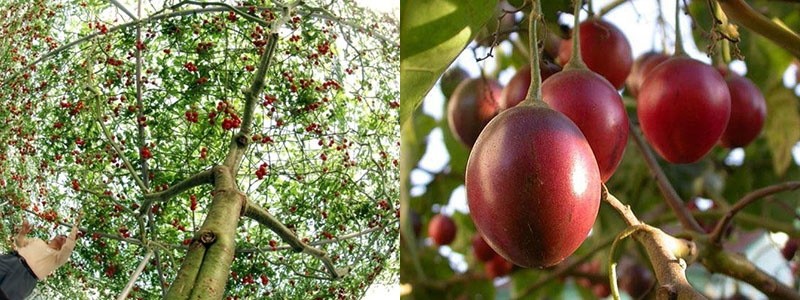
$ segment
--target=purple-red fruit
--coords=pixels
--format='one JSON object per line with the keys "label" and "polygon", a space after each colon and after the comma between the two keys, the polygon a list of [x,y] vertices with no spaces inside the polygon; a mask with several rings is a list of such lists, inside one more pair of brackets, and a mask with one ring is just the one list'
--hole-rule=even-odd
{"label": "purple-red fruit", "polygon": [[475,234],[472,239],[472,245],[475,256],[478,260],[482,262],[486,262],[490,260],[498,254],[490,246],[479,234]]}
{"label": "purple-red fruit", "polygon": [[649,269],[637,264],[632,264],[619,271],[619,285],[620,289],[625,291],[634,299],[641,299],[651,288],[654,282],[654,278]]}
{"label": "purple-red fruit", "polygon": [[627,141],[629,128],[628,118],[620,96],[615,89],[605,78],[587,69],[567,69],[552,76],[542,84],[542,96],[544,101],[549,104],[551,108],[563,113],[573,121],[583,133],[592,149],[600,171],[601,179],[604,183],[610,178],[618,167],[623,155]]}
{"label": "purple-red fruit", "polygon": [[449,245],[455,239],[457,227],[451,218],[445,215],[438,214],[433,217],[429,223],[428,228],[428,234],[434,242],[438,245]]}
{"label": "purple-red fruit", "polygon": [[763,95],[758,88],[748,79],[732,72],[728,72],[725,78],[731,98],[731,108],[730,119],[726,128],[720,139],[721,146],[728,148],[744,147],[753,141],[759,134],[763,127],[766,114],[766,103]]}
{"label": "purple-red fruit", "polygon": [[495,255],[492,259],[486,262],[485,266],[485,270],[487,277],[491,278],[495,278],[504,276],[509,274],[513,269],[513,264],[501,256]]}
{"label": "purple-red fruit", "polygon": [[671,163],[690,163],[698,161],[716,144],[726,127],[730,116],[731,102],[727,85],[717,70],[694,59],[683,57],[675,57],[667,60],[652,70],[645,80],[639,93],[637,111],[643,133],[658,154]]}
{"label": "purple-red fruit", "polygon": [[798,249],[798,245],[800,244],[800,239],[793,238],[788,240],[781,252],[783,256],[786,260],[792,260],[794,256]]}
{"label": "purple-red fruit", "polygon": [[[526,98],[531,82],[531,65],[525,65],[516,72],[502,91],[500,98],[500,104],[501,110],[507,109],[516,106]],[[559,66],[546,60],[540,60],[540,68],[541,80],[543,81],[561,70]]]}
{"label": "purple-red fruit", "polygon": [[470,214],[479,232],[498,254],[515,264],[526,267],[546,267],[554,265],[573,253],[586,238],[596,218],[599,206],[601,186],[600,174],[593,154],[587,141],[576,125],[563,114],[549,108],[527,105],[520,105],[503,112],[490,122],[480,136],[471,152],[467,165],[465,182]]}
{"label": "purple-red fruit", "polygon": [[[622,87],[631,70],[633,62],[631,46],[625,36],[617,27],[610,23],[596,18],[592,18],[580,23],[580,46],[582,59],[591,70],[601,75],[605,78],[617,89]],[[561,41],[558,59],[559,64],[565,65],[570,59],[572,52],[572,39]]]}
{"label": "purple-red fruit", "polygon": [[626,81],[626,85],[629,92],[632,96],[637,97],[642,84],[647,76],[656,66],[665,61],[670,57],[665,54],[657,52],[647,52],[637,58],[633,64],[631,72]]}
{"label": "purple-red fruit", "polygon": [[451,130],[458,140],[468,147],[472,147],[481,132],[486,125],[499,111],[499,99],[502,88],[496,80],[488,78],[476,78],[462,81],[455,90],[450,98],[448,105],[448,122]]}

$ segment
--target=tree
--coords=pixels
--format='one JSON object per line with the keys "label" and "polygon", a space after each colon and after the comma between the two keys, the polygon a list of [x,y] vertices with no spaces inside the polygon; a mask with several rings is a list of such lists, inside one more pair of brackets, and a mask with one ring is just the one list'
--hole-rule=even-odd
{"label": "tree", "polygon": [[398,174],[398,81],[395,75],[398,58],[397,19],[362,8],[353,2],[301,1],[198,2],[194,1],[45,1],[9,0],[0,5],[4,40],[0,56],[1,107],[0,186],[3,237],[10,237],[24,217],[36,225],[40,236],[68,229],[80,209],[85,213],[79,242],[70,262],[39,286],[38,295],[71,299],[116,297],[142,299],[359,298],[372,283],[391,281],[397,274]]}
{"label": "tree", "polygon": [[[800,15],[796,1],[643,1],[594,1],[581,1],[585,14],[644,28],[655,37],[656,52],[671,53],[681,47],[666,20],[678,19],[668,7],[681,6],[681,22],[691,22],[691,36],[682,36],[706,52],[692,55],[725,69],[733,61],[746,67],[746,75],[766,98],[767,118],[761,135],[742,149],[728,149],[718,145],[696,162],[672,164],[653,151],[651,141],[643,138],[637,111],[637,100],[628,87],[621,91],[622,101],[631,121],[630,134],[620,165],[598,197],[602,202],[590,235],[574,253],[558,264],[549,268],[499,267],[480,241],[471,201],[469,213],[453,208],[464,204],[463,190],[468,162],[475,149],[461,143],[449,120],[448,105],[457,98],[481,97],[453,88],[470,75],[462,69],[476,69],[477,80],[497,80],[510,86],[508,73],[513,74],[543,55],[542,66],[559,58],[559,46],[569,48],[570,24],[559,24],[560,14],[576,15],[570,1],[476,1],[454,4],[449,1],[402,1],[401,102],[401,282],[410,286],[404,299],[483,298],[539,299],[552,296],[570,298],[579,293],[583,298],[608,297],[615,281],[629,296],[662,298],[731,297],[742,292],[778,299],[799,299],[796,256],[769,258],[779,265],[780,277],[751,249],[758,243],[766,243],[769,252],[777,254],[784,242],[769,242],[773,232],[788,239],[787,248],[800,237],[798,192],[800,176],[799,162],[791,157],[800,137],[800,118],[796,80],[784,85],[784,74],[794,75],[800,52]],[[455,221],[456,239],[445,248],[429,241],[426,228],[430,220],[443,212]],[[421,161],[443,143],[449,160],[434,170]],[[441,119],[434,116],[420,104],[441,97],[445,96]],[[625,58],[611,56],[608,44],[592,49],[608,61],[619,62]],[[733,279],[735,290],[726,289],[721,278]],[[506,207],[496,209],[525,210],[529,207]],[[754,287],[762,294],[746,291],[746,286]],[[627,35],[632,43],[643,37]],[[501,93],[499,116],[504,115]],[[539,88],[534,78],[531,89]],[[637,241],[626,243],[628,235]]]}

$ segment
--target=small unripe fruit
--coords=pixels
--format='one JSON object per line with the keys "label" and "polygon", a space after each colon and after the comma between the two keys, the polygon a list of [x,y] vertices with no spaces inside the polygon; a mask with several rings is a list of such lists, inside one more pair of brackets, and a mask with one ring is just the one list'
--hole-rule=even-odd
{"label": "small unripe fruit", "polygon": [[442,214],[438,214],[433,217],[429,223],[428,228],[428,234],[434,242],[438,245],[449,245],[455,239],[457,227],[451,218]]}

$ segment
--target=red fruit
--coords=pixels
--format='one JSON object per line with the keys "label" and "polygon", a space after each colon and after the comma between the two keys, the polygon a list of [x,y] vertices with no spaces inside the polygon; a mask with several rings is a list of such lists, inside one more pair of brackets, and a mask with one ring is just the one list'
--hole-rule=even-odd
{"label": "red fruit", "polygon": [[641,299],[650,289],[654,282],[653,276],[649,270],[641,265],[635,264],[631,264],[624,268],[621,268],[619,272],[619,288],[627,292],[633,299]]}
{"label": "red fruit", "polygon": [[[580,23],[580,38],[581,56],[588,68],[604,77],[617,89],[622,87],[631,70],[633,62],[631,47],[626,37],[617,27],[610,23],[600,19],[592,18]],[[572,52],[572,39],[562,40],[559,51],[558,60],[560,64],[565,65],[570,59]]]}
{"label": "red fruit", "polygon": [[513,269],[513,264],[501,256],[496,255],[485,264],[485,269],[486,275],[490,278],[495,278],[504,276],[509,274]]}
{"label": "red fruit", "polygon": [[[531,65],[526,65],[519,69],[511,79],[501,93],[499,102],[502,110],[515,106],[521,102],[526,98],[531,81]],[[540,67],[541,80],[543,81],[561,70],[559,66],[551,62],[544,60],[540,60]]]}
{"label": "red fruit", "polygon": [[685,57],[673,57],[653,69],[644,82],[639,93],[637,112],[644,135],[653,147],[663,158],[672,163],[694,163],[711,150],[719,139],[726,127],[730,116],[731,104],[729,92],[724,80],[715,69],[696,60]]}
{"label": "red fruit", "polygon": [[486,243],[486,242],[479,234],[475,234],[472,239],[472,245],[474,253],[477,259],[482,262],[486,262],[490,260],[498,254]]}
{"label": "red fruit", "polygon": [[632,96],[637,97],[642,84],[650,72],[657,66],[668,59],[670,57],[665,54],[657,52],[647,52],[637,58],[633,64],[632,69],[630,74],[625,82],[629,92]]}
{"label": "red fruit", "polygon": [[429,223],[428,228],[428,234],[434,242],[438,245],[447,245],[453,242],[455,238],[456,234],[456,226],[450,217],[440,214],[438,214],[433,217]]}
{"label": "red fruit", "polygon": [[451,96],[448,105],[448,122],[451,130],[458,140],[468,147],[472,147],[481,132],[486,125],[499,111],[499,99],[502,88],[496,80],[487,78],[477,78],[465,80],[461,82]]}
{"label": "red fruit", "polygon": [[573,253],[585,239],[595,220],[599,207],[601,186],[600,174],[590,146],[576,125],[561,113],[548,108],[520,105],[505,111],[489,123],[475,144],[468,161],[466,175],[467,197],[471,216],[479,232],[497,253],[517,265],[528,267],[545,267],[554,265]]}
{"label": "red fruit", "polygon": [[795,239],[789,239],[785,245],[781,252],[783,256],[786,260],[792,260],[795,254],[798,249],[798,244],[800,244],[800,239],[793,238]]}
{"label": "red fruit", "polygon": [[758,88],[748,79],[732,72],[728,72],[729,74],[725,77],[730,95],[731,105],[730,119],[727,126],[720,139],[720,142],[723,147],[729,148],[744,147],[753,141],[759,134],[763,127],[766,114],[766,103],[763,95]]}
{"label": "red fruit", "polygon": [[552,76],[542,84],[542,99],[549,104],[551,108],[563,113],[577,125],[586,138],[592,149],[599,168],[602,182],[607,181],[613,174],[621,161],[627,141],[629,127],[628,118],[620,96],[615,89],[608,81],[598,74],[586,69],[567,69]]}

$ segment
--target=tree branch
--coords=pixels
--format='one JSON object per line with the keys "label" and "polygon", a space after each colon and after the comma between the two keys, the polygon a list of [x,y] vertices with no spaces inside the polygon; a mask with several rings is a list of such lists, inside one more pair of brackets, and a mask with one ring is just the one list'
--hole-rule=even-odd
{"label": "tree branch", "polygon": [[691,230],[697,232],[704,232],[702,228],[697,222],[685,206],[659,165],[654,154],[638,131],[637,127],[633,125],[633,122],[629,120],[630,131],[638,148],[642,153],[646,163],[652,174],[655,176],[658,186],[668,205],[676,215],[679,221],[685,229]]}
{"label": "tree branch", "polygon": [[129,293],[136,281],[139,277],[147,264],[150,260],[153,255],[153,251],[148,249],[147,253],[131,276],[126,286],[125,287],[116,299],[121,300],[127,299]]}
{"label": "tree branch", "polygon": [[711,243],[714,244],[719,245],[722,237],[736,214],[750,204],[762,198],[776,193],[794,190],[800,188],[800,181],[791,181],[769,186],[749,193],[730,208],[723,218],[718,221],[709,238]]}
{"label": "tree branch", "polygon": [[149,209],[149,205],[155,200],[163,201],[167,200],[187,190],[200,185],[213,183],[214,178],[213,167],[212,168],[199,172],[184,180],[176,184],[171,186],[166,190],[159,192],[144,195],[145,201],[139,211],[142,213]]}
{"label": "tree branch", "polygon": [[116,0],[109,0],[110,3],[115,6],[132,19],[134,20],[138,20],[138,18],[131,13],[125,6]]}
{"label": "tree branch", "polygon": [[736,279],[746,282],[765,294],[771,299],[800,299],[800,294],[792,288],[783,284],[773,277],[758,268],[750,261],[745,257],[737,253],[733,253],[725,251],[718,247],[710,245],[710,248],[700,261],[707,268],[709,272],[724,274]]}
{"label": "tree branch", "polygon": [[771,21],[756,11],[743,0],[717,0],[725,13],[729,18],[744,26],[758,34],[770,40],[790,53],[796,58],[800,58],[800,36],[796,33]]}
{"label": "tree branch", "polygon": [[[332,239],[323,239],[308,243],[309,246],[319,246],[329,244],[338,243],[343,241],[360,237],[373,232],[381,230],[385,228],[385,226],[380,227],[376,227],[372,228],[362,231],[338,236]],[[294,249],[291,245],[282,245],[271,248],[261,248],[241,249],[237,249],[235,253],[240,254],[260,252],[277,251],[285,250]]]}
{"label": "tree branch", "polygon": [[290,245],[295,252],[302,252],[313,256],[321,260],[333,279],[338,279],[343,277],[349,272],[349,268],[336,268],[327,253],[319,249],[310,246],[304,243],[289,229],[266,210],[248,200],[243,211],[243,215],[256,221],[267,227],[280,236],[282,240]]}

